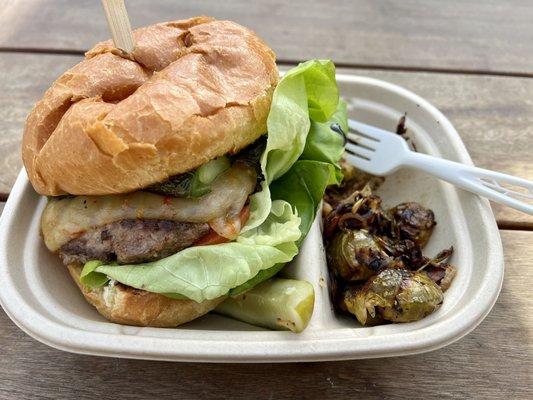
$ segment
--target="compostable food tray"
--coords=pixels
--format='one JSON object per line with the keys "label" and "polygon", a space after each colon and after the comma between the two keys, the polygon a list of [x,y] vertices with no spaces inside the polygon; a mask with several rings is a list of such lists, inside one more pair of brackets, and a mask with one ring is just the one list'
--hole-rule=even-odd
{"label": "compostable food tray", "polygon": [[[418,201],[434,210],[438,224],[424,253],[431,255],[452,245],[456,248],[450,263],[457,265],[458,272],[439,311],[417,322],[362,328],[354,320],[335,315],[329,297],[328,276],[319,220],[315,222],[297,258],[284,270],[284,275],[306,280],[314,285],[316,297],[313,317],[307,329],[301,334],[264,330],[217,315],[211,314],[176,329],[144,328],[117,325],[106,321],[86,302],[58,258],[47,251],[39,235],[39,221],[46,199],[37,195],[31,186],[24,171],[19,174],[0,220],[0,301],[5,311],[20,328],[39,341],[66,351],[105,356],[178,361],[221,362],[275,362],[336,360],[406,355],[437,349],[457,340],[475,328],[489,312],[497,298],[503,280],[503,257],[499,233],[488,201],[412,170],[403,170],[389,177],[378,191],[387,207],[408,200]],[[393,131],[401,115],[407,112],[409,131],[419,151],[468,164],[472,162],[456,130],[438,110],[418,96],[402,88],[376,79],[341,74],[337,76],[342,97],[348,102],[349,117]]]}

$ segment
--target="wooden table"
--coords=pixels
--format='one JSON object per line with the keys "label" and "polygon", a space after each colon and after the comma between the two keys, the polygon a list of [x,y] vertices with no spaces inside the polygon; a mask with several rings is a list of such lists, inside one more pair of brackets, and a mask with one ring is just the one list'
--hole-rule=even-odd
{"label": "wooden table", "polygon": [[[397,83],[423,96],[443,111],[457,128],[477,165],[533,179],[533,4],[529,1],[372,1],[281,1],[183,2],[127,1],[133,26],[203,14],[235,20],[255,30],[274,48],[282,65],[315,57],[331,58],[344,70]],[[533,397],[533,313],[533,302],[529,285],[533,285],[533,217],[494,205],[504,247],[506,275],[502,292],[492,312],[476,330],[458,342],[438,351],[410,357],[344,362],[297,364],[216,365],[152,362],[74,355],[49,348],[23,334],[0,309],[0,399],[61,398],[146,397],[203,398],[388,398],[435,398],[524,399]],[[99,1],[18,0],[0,2],[0,155],[0,199],[5,201],[20,167],[20,139],[24,119],[33,104],[60,73],[80,60],[82,54],[91,44],[108,36]]]}

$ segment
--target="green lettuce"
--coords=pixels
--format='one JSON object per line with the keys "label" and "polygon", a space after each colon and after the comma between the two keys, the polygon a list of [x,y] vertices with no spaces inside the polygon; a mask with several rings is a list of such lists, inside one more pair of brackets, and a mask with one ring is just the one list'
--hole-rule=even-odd
{"label": "green lettuce", "polygon": [[80,275],[80,282],[86,286],[95,287],[99,287],[104,285],[108,283],[109,279],[107,275],[95,271],[96,269],[104,264],[102,261],[97,260],[93,260],[86,263]]}
{"label": "green lettuce", "polygon": [[[250,217],[247,223],[243,228],[244,232],[261,224],[268,214],[271,202],[271,198],[269,185],[287,172],[303,153],[312,124],[315,124],[314,131],[322,130],[339,108],[339,94],[335,79],[335,67],[331,61],[313,60],[301,64],[287,72],[276,88],[274,93],[270,111],[267,120],[268,139],[266,148],[261,159],[261,166],[265,179],[261,185],[261,191],[250,197]],[[338,153],[342,154],[343,142],[339,136],[330,130],[329,135],[339,146],[333,150],[331,159]],[[342,119],[342,115],[338,115],[336,119]],[[315,137],[323,136],[316,132]],[[331,147],[323,151],[332,151]],[[309,156],[314,156],[312,149]],[[344,108],[344,123],[346,118]]]}
{"label": "green lettuce", "polygon": [[[320,62],[320,70],[326,72],[326,76],[321,78],[322,86],[317,81],[317,87],[323,87],[325,95],[322,99],[335,99],[337,104],[325,102],[325,108],[319,108],[320,101],[316,101],[316,93],[311,96],[308,103],[308,113],[306,118],[310,120],[306,137],[305,145],[299,158],[287,172],[268,186],[267,191],[254,194],[257,208],[267,205],[270,200],[283,199],[295,207],[301,219],[300,228],[302,235],[296,245],[301,244],[309,231],[316,215],[322,197],[327,185],[341,183],[342,175],[338,162],[344,152],[344,139],[330,129],[331,123],[339,123],[344,130],[348,131],[346,112],[346,103],[338,98],[337,88],[334,79],[334,68],[332,62]],[[229,295],[234,296],[242,293],[277,274],[286,264],[277,264],[270,268],[262,270],[254,277],[242,285],[231,290]],[[280,91],[286,91],[288,86],[282,85],[285,80],[309,71],[311,65],[317,67],[316,61],[310,61],[288,72],[278,86],[274,99],[268,122],[277,119],[274,104],[278,104]],[[274,125],[268,125],[269,131],[269,141],[273,131],[277,132]],[[285,97],[283,103],[291,103]],[[301,112],[305,114],[305,107],[301,107]],[[291,92],[284,95],[291,98]],[[269,154],[266,150],[262,157],[264,161],[265,153]],[[291,99],[295,102],[295,95]],[[299,95],[301,91],[295,91]],[[282,151],[278,148],[278,154]],[[330,114],[333,109],[334,113]]]}
{"label": "green lettuce", "polygon": [[229,294],[233,295],[243,292],[274,275],[297,254],[299,246],[308,232],[316,215],[322,196],[327,185],[341,182],[342,176],[337,163],[343,152],[344,139],[330,129],[330,125],[335,122],[346,128],[346,105],[340,100],[335,79],[335,68],[331,61],[311,60],[288,71],[276,88],[267,122],[268,134],[266,147],[261,158],[261,168],[265,178],[260,191],[250,197],[250,218],[235,242],[208,246],[191,247],[164,259],[145,264],[116,266],[87,263],[82,272],[82,283],[92,286],[105,285],[106,277],[136,288],[180,298],[185,297],[199,302]]}
{"label": "green lettuce", "polygon": [[271,186],[272,198],[284,200],[293,206],[297,211],[301,219],[300,230],[302,233],[301,242],[309,230],[315,218],[318,208],[326,187],[328,185],[336,182],[335,169],[333,165],[328,163],[306,160],[298,160],[287,173],[277,180]]}
{"label": "green lettuce", "polygon": [[191,247],[163,259],[138,265],[103,265],[96,267],[93,271],[132,287],[156,293],[176,293],[198,302],[217,298],[226,294],[233,288],[246,282],[260,271],[278,263],[287,263],[299,252],[295,243],[301,235],[299,228],[300,220],[289,203],[279,200],[272,203],[271,212],[262,225],[238,237],[235,242],[216,245]]}
{"label": "green lettuce", "polygon": [[[322,196],[327,185],[332,184],[337,182],[336,168],[332,164],[308,160],[302,160],[296,162],[289,171],[270,186],[273,199],[284,199],[297,210],[301,220],[299,229],[302,234],[297,242],[298,248],[301,243],[310,229],[316,215]],[[277,264],[270,268],[259,271],[259,273],[247,282],[231,290],[229,294],[233,296],[243,293],[260,283],[274,276],[283,268],[285,264]]]}
{"label": "green lettuce", "polygon": [[320,161],[327,163],[335,168],[335,177],[327,184],[340,184],[343,176],[338,161],[341,158],[344,151],[344,138],[337,134],[332,134],[331,123],[338,123],[345,132],[348,131],[346,103],[340,99],[338,104],[338,108],[328,121],[324,123],[311,120],[311,125],[304,150],[300,157],[300,160]]}

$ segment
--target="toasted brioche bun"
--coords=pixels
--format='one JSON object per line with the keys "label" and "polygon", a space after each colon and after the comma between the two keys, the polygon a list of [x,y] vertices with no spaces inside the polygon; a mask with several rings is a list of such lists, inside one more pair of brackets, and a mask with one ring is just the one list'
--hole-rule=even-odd
{"label": "toasted brioche bun", "polygon": [[266,122],[274,89],[278,81],[274,52],[251,31],[233,22],[215,20],[208,17],[198,17],[187,20],[157,24],[134,31],[136,47],[132,55],[124,56],[109,41],[98,44],[86,54],[86,59],[63,74],[47,91],[28,116],[25,127],[22,148],[23,160],[30,180],[37,192],[46,195],[97,195],[131,192],[195,168],[213,158],[236,151],[253,142],[266,131]]}
{"label": "toasted brioche bun", "polygon": [[190,300],[181,300],[171,299],[162,295],[119,285],[96,288],[87,287],[80,282],[81,265],[69,264],[68,270],[87,301],[95,307],[102,316],[113,322],[127,325],[161,327],[175,327],[195,319],[209,312],[226,298],[222,297],[200,303]]}

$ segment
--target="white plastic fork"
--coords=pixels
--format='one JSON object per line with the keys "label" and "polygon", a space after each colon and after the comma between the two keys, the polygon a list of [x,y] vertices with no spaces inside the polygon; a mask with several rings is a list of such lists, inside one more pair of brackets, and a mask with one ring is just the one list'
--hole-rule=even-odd
{"label": "white plastic fork", "polygon": [[[402,167],[409,167],[426,172],[461,188],[529,214],[533,216],[533,182],[524,179],[447,160],[412,151],[405,140],[398,134],[352,120],[348,120],[350,131],[346,136],[346,159],[356,167],[370,174],[381,176],[388,175]],[[528,192],[521,192],[503,187],[507,184],[517,187],[525,188]],[[518,198],[531,201],[530,205]]]}

